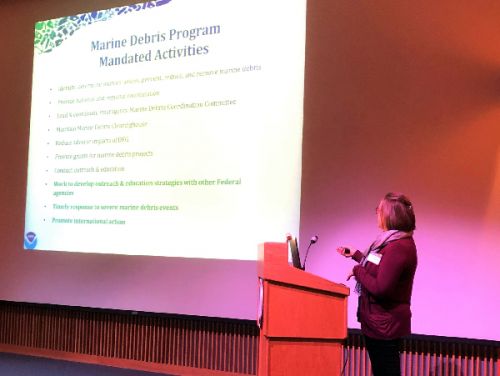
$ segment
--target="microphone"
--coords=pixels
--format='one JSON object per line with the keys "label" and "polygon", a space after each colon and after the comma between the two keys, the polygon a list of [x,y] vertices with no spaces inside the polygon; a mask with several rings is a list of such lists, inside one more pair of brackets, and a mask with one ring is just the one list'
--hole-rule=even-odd
{"label": "microphone", "polygon": [[313,244],[314,244],[318,241],[319,237],[317,234],[310,239],[310,242],[306,251],[306,254],[304,259],[303,270],[305,270],[306,263],[309,250]]}

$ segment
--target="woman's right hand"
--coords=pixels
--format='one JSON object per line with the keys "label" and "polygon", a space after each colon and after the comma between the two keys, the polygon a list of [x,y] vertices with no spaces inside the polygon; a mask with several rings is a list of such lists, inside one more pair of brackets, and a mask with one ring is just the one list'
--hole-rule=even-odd
{"label": "woman's right hand", "polygon": [[356,249],[352,247],[351,247],[342,246],[337,248],[337,252],[343,256],[346,257],[352,257],[352,256],[356,251]]}

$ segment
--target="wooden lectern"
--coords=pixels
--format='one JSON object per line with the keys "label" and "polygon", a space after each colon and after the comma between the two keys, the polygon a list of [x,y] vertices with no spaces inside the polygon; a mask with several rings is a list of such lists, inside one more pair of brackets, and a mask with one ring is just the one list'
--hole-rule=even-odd
{"label": "wooden lectern", "polygon": [[288,262],[288,247],[286,243],[266,243],[259,246],[258,272],[260,288],[260,301],[259,314],[260,334],[258,376],[284,375],[289,376],[340,375],[342,364],[342,344],[347,335],[347,297],[350,291],[346,286],[334,283],[291,266]]}

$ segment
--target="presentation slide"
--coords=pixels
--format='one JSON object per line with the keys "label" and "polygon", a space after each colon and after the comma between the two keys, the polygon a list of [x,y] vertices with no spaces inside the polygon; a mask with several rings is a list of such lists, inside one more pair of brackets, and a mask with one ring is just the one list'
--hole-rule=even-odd
{"label": "presentation slide", "polygon": [[257,245],[265,241],[283,241],[287,232],[299,234],[305,45],[305,1],[287,3],[285,12],[282,2],[250,2],[187,0],[165,0],[121,7],[38,22],[35,27],[34,60],[24,249],[41,250],[243,260],[256,260]]}

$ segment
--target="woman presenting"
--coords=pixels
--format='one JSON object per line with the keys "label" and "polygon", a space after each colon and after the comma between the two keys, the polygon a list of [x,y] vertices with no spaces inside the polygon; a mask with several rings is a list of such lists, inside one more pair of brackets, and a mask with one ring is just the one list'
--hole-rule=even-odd
{"label": "woman presenting", "polygon": [[357,316],[361,326],[372,367],[374,376],[385,376],[400,375],[400,363],[399,348],[401,337],[411,334],[411,311],[410,307],[413,281],[417,265],[417,250],[412,236],[415,229],[415,216],[412,203],[404,194],[390,192],[382,199],[376,209],[378,224],[382,231],[375,240],[365,252],[345,247],[340,247],[336,250],[345,257],[350,257],[358,263],[353,269],[348,279],[354,276],[357,282],[356,290],[359,294],[359,300]]}

